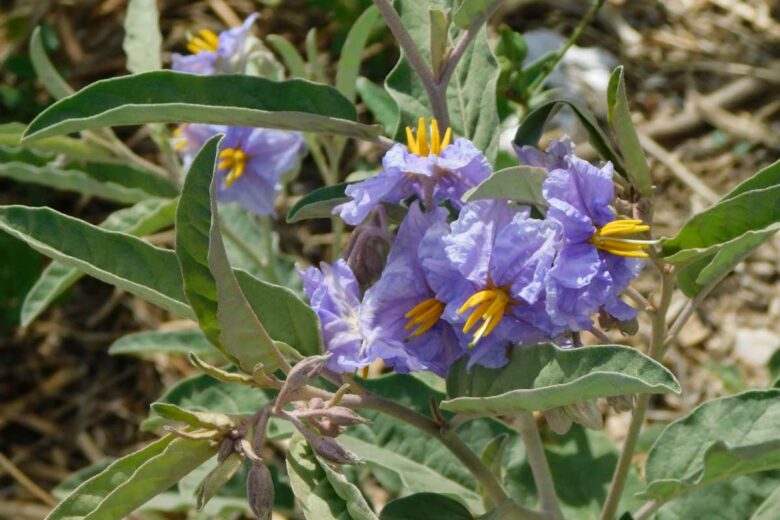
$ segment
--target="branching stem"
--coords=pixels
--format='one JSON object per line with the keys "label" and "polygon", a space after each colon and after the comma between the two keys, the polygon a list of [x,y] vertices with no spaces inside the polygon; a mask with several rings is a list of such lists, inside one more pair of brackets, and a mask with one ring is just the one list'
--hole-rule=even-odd
{"label": "branching stem", "polygon": [[563,516],[561,511],[552,476],[534,416],[531,412],[523,411],[517,416],[518,428],[526,448],[526,457],[532,471],[536,487],[540,500],[542,511],[551,518],[557,520],[562,520]]}

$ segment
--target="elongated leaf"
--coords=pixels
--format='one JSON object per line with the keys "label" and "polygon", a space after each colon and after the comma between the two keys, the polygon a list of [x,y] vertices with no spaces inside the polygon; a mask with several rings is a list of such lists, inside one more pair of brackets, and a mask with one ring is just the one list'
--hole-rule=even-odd
{"label": "elongated leaf", "polygon": [[688,262],[715,253],[724,248],[740,250],[744,248],[748,236],[762,237],[766,238],[775,232],[780,228],[780,185],[773,187],[749,191],[723,201],[695,215],[685,224],[677,235],[663,244],[663,255],[666,262],[678,264]]}
{"label": "elongated leaf", "polygon": [[93,128],[151,123],[209,123],[236,126],[255,126],[314,132],[326,132],[371,139],[379,135],[379,129],[357,123],[355,110],[351,103],[331,87],[298,79],[279,82],[257,77],[238,75],[199,76],[169,71],[155,71],[99,81],[86,87],[74,95],[60,101],[45,110],[29,125],[24,140],[29,140]]}
{"label": "elongated leaf", "polygon": [[780,436],[777,431],[777,426],[780,422],[780,390],[748,391],[738,395],[705,402],[686,417],[670,424],[656,441],[649,453],[646,468],[648,487],[642,495],[646,498],[667,499],[672,496],[686,492],[692,488],[727,478],[770,469],[780,468]]}
{"label": "elongated leaf", "polygon": [[48,208],[32,208],[21,206],[2,206],[0,210],[0,229],[24,241],[34,249],[47,256],[105,282],[116,286],[145,299],[181,317],[194,318],[194,313],[185,302],[181,278],[175,255],[172,251],[161,249],[130,235],[104,230]]}
{"label": "elongated leaf", "polygon": [[502,415],[524,410],[546,410],[589,399],[627,394],[680,392],[679,384],[671,373],[660,364],[632,348],[614,345],[607,345],[573,349],[561,349],[551,344],[539,344],[534,346],[512,349],[509,363],[500,369],[491,369],[479,366],[466,370],[466,358],[451,369],[447,379],[448,400],[442,402],[442,408],[455,412]]}
{"label": "elongated leaf", "polygon": [[313,191],[303,197],[289,210],[286,218],[288,223],[292,223],[307,219],[316,218],[330,218],[334,207],[349,200],[349,198],[344,192],[349,183],[341,183],[336,185],[323,187]]}
{"label": "elongated leaf", "polygon": [[715,483],[706,487],[698,488],[663,505],[655,514],[654,520],[688,520],[701,518],[723,520],[748,519],[777,488],[780,481],[780,472],[773,471],[743,476],[728,480]]}
{"label": "elongated leaf", "polygon": [[526,166],[519,166],[504,169],[496,172],[478,186],[468,191],[463,197],[465,201],[488,199],[506,199],[540,207],[546,207],[547,203],[542,194],[542,187],[547,175],[546,169]]}
{"label": "elongated leaf", "polygon": [[652,180],[645,155],[633,124],[629,108],[622,66],[618,66],[612,73],[607,90],[608,96],[608,119],[625,161],[626,170],[634,186],[642,196],[649,197],[652,193]]}
{"label": "elongated leaf", "polygon": [[[36,184],[56,189],[79,192],[84,195],[98,197],[122,203],[134,203],[158,196],[175,196],[175,189],[165,190],[167,193],[152,192],[154,187],[148,191],[136,186],[129,186],[116,179],[102,179],[96,176],[98,170],[85,171],[73,165],[63,168],[44,163],[42,156],[38,165],[30,163],[34,156],[31,152],[0,147],[0,177],[8,178],[20,182]],[[104,164],[96,167],[110,169],[115,168],[114,165]],[[125,174],[130,173],[129,169],[123,168]]]}
{"label": "elongated leaf", "polygon": [[184,282],[184,291],[198,318],[199,326],[209,340],[246,372],[251,373],[256,365],[261,364],[271,372],[280,366],[281,355],[250,306],[228,262],[222,239],[216,200],[216,180],[214,174],[221,135],[208,140],[192,162],[182,192],[176,214],[176,250]]}
{"label": "elongated leaf", "polygon": [[380,520],[473,520],[473,516],[461,503],[446,496],[433,493],[419,493],[394,500],[386,505],[380,516]]}
{"label": "elongated leaf", "polygon": [[157,402],[151,404],[151,409],[158,415],[169,421],[178,422],[182,422],[194,427],[210,429],[227,430],[236,426],[235,422],[223,413],[195,411],[186,409],[170,403],[166,403]]}
{"label": "elongated leaf", "polygon": [[524,118],[515,135],[514,144],[518,146],[537,146],[545,127],[554,114],[563,106],[569,106],[588,134],[592,145],[604,158],[612,162],[616,170],[623,176],[627,176],[626,169],[621,158],[612,145],[610,140],[601,128],[594,114],[579,100],[568,97],[557,97],[538,106]]}
{"label": "elongated leaf", "polygon": [[26,127],[23,123],[8,123],[0,125],[0,146],[29,149],[39,153],[61,154],[72,160],[77,160],[99,162],[118,162],[119,160],[114,157],[103,148],[94,144],[78,139],[65,136],[57,136],[42,139],[33,143],[20,144]]}
{"label": "elongated leaf", "polygon": [[453,17],[453,22],[459,27],[466,30],[471,24],[483,17],[492,4],[496,4],[495,0],[463,0],[455,11]]}
{"label": "elongated leaf", "polygon": [[127,69],[133,73],[139,73],[162,69],[161,51],[162,41],[159,24],[159,14],[157,6],[157,0],[129,0],[126,15],[124,22],[125,36],[122,47],[127,57]]}
{"label": "elongated leaf", "polygon": [[397,124],[399,117],[398,108],[395,101],[384,88],[374,83],[370,80],[364,77],[358,77],[356,85],[357,91],[367,108],[373,115],[376,121],[382,125],[385,129],[392,129]]}
{"label": "elongated leaf", "polygon": [[758,172],[751,177],[744,181],[724,196],[722,200],[730,199],[749,191],[760,189],[768,188],[780,185],[780,160],[778,160]]}
{"label": "elongated leaf", "polygon": [[[495,160],[498,141],[498,117],[496,105],[496,85],[499,71],[497,61],[488,43],[486,31],[483,27],[463,55],[448,85],[446,98],[453,135],[468,138],[483,152],[491,163]],[[398,105],[400,112],[400,120],[393,131],[396,139],[403,141],[406,126],[416,127],[418,117],[431,117],[431,109],[423,86],[404,54],[385,80],[387,89]],[[412,0],[396,0],[395,5],[412,38],[426,61],[430,62],[430,49],[431,33],[428,21],[430,9],[444,10],[453,9],[457,3],[453,0],[434,0],[427,2]],[[449,34],[452,40],[456,40],[461,31],[454,27]]]}
{"label": "elongated leaf", "polygon": [[348,33],[342,49],[338,65],[335,84],[337,89],[351,102],[355,101],[357,79],[360,69],[363,51],[379,18],[379,11],[373,6],[369,6],[355,22]]}
{"label": "elongated leaf", "polygon": [[[189,410],[201,412],[223,413],[232,416],[249,416],[261,409],[269,402],[275,393],[271,391],[234,383],[229,383],[217,380],[205,375],[199,375],[182,380],[168,390],[156,402],[170,404]],[[161,427],[168,422],[153,410],[141,426],[142,431],[151,431]],[[288,435],[291,430],[288,423],[283,423],[272,420],[269,429],[270,438],[274,439]]]}
{"label": "elongated leaf", "polygon": [[286,459],[288,472],[293,491],[302,504],[305,517],[309,520],[333,520],[347,518],[354,520],[378,520],[366,502],[358,488],[328,466],[320,461],[300,434],[296,434],[290,442]]}
{"label": "elongated leaf", "polygon": [[[176,201],[165,199],[153,199],[141,202],[130,208],[119,210],[111,214],[99,227],[107,230],[122,232],[136,236],[141,236],[153,233],[171,225],[174,219]],[[28,325],[35,319],[58,297],[77,281],[81,278],[82,274],[79,270],[55,261],[46,268],[26,296],[21,309],[21,323],[23,327]]]}
{"label": "elongated leaf", "polygon": [[266,40],[281,57],[287,68],[291,76],[299,78],[307,78],[306,66],[302,57],[294,45],[284,38],[278,35],[267,35]]}
{"label": "elongated leaf", "polygon": [[33,31],[30,42],[30,58],[34,69],[38,78],[44,86],[47,91],[55,98],[60,99],[69,96],[74,92],[73,88],[68,85],[59,74],[49,59],[46,53],[41,34],[41,27],[36,27]]}
{"label": "elongated leaf", "polygon": [[776,490],[765,500],[752,516],[749,520],[775,520],[780,517],[780,486],[778,486]]}
{"label": "elongated leaf", "polygon": [[183,330],[179,331],[151,331],[128,334],[115,341],[109,348],[108,353],[112,355],[128,355],[141,357],[153,354],[186,355],[191,352],[201,357],[211,358],[215,354],[214,349],[200,331],[192,330]]}
{"label": "elongated leaf", "polygon": [[174,483],[214,455],[217,449],[204,441],[191,441],[167,436],[139,451],[116,461],[99,474],[84,483],[47,516],[47,520],[67,519],[72,520],[120,520],[156,495],[163,492]]}

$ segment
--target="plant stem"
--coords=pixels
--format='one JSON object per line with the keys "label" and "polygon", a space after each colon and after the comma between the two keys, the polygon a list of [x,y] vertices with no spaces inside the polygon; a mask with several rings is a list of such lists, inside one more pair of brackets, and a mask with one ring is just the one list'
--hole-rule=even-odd
{"label": "plant stem", "polygon": [[550,75],[572,45],[577,41],[584,29],[593,19],[602,5],[604,4],[605,0],[595,0],[593,4],[587,12],[572,34],[568,39],[562,48],[558,51],[553,60],[546,63],[543,70],[530,86],[528,92],[530,93],[529,98],[535,96],[549,75]]}
{"label": "plant stem", "polygon": [[[601,515],[601,520],[612,520],[615,515],[625,484],[650,398],[650,394],[641,394],[638,399],[633,412],[627,436],[617,464],[609,490]],[[662,270],[662,285],[661,298],[653,318],[651,343],[648,354],[653,360],[661,360],[664,350],[666,331],[666,316],[674,288],[674,273],[670,270]]]}
{"label": "plant stem", "polygon": [[562,520],[563,516],[561,511],[552,476],[534,416],[531,412],[524,411],[519,413],[517,417],[519,426],[518,430],[525,444],[527,460],[531,468],[539,497],[542,511],[551,518],[558,520]]}
{"label": "plant stem", "polygon": [[638,509],[633,515],[634,520],[644,520],[650,517],[662,504],[662,502],[655,500],[650,500]]}

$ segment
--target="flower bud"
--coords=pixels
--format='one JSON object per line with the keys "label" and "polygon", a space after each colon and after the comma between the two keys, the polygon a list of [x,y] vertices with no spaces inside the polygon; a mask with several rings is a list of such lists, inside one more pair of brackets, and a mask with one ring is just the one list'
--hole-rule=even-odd
{"label": "flower bud", "polygon": [[546,420],[551,429],[557,434],[562,435],[568,432],[572,424],[572,420],[564,411],[562,407],[559,407],[544,411],[543,412]]}
{"label": "flower bud", "polygon": [[293,367],[289,373],[277,397],[275,409],[279,410],[290,400],[293,395],[321,373],[330,354],[316,356],[312,356],[305,358]]}
{"label": "flower bud", "polygon": [[329,437],[323,437],[311,436],[307,439],[312,448],[318,455],[331,462],[339,464],[360,464],[362,461],[358,456],[344,447],[334,439]]}
{"label": "flower bud", "polygon": [[603,428],[603,419],[596,400],[591,400],[579,401],[563,407],[564,412],[575,422],[587,428],[595,430],[599,430]]}
{"label": "flower bud", "polygon": [[634,395],[620,395],[618,396],[613,396],[607,397],[607,404],[617,412],[624,412],[632,410],[634,406]]}
{"label": "flower bud", "polygon": [[247,484],[247,497],[250,509],[259,520],[267,520],[271,518],[272,507],[274,502],[274,489],[272,477],[267,467],[260,463],[254,462],[251,467],[248,473]]}

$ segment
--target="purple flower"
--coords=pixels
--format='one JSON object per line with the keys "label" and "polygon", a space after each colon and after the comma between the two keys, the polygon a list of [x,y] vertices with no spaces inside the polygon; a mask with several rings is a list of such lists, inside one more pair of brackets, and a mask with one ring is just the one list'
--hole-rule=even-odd
{"label": "purple flower", "polygon": [[368,343],[369,357],[382,359],[396,371],[403,373],[413,371],[428,370],[444,376],[453,362],[463,354],[466,342],[460,339],[450,324],[440,318],[445,307],[428,284],[420,260],[419,248],[424,235],[432,226],[445,225],[448,212],[442,207],[426,213],[421,210],[419,202],[414,202],[400,227],[388,257],[388,262],[379,280],[365,294],[360,316]]}
{"label": "purple flower", "polygon": [[397,143],[383,157],[383,169],[378,175],[347,187],[346,193],[352,200],[334,208],[334,213],[338,213],[348,223],[354,225],[359,223],[381,202],[397,203],[414,196],[418,197],[428,206],[437,205],[448,199],[457,208],[462,207],[461,198],[466,191],[482,182],[491,174],[491,167],[482,153],[467,139],[460,138],[450,145],[451,129],[447,130],[441,139],[436,119],[431,122],[431,139],[429,144],[424,118],[420,118],[416,138],[411,129],[407,128],[407,147]]}
{"label": "purple flower", "polygon": [[569,159],[574,153],[574,145],[568,137],[565,137],[560,140],[551,140],[548,145],[545,153],[535,147],[529,146],[519,146],[515,145],[515,151],[521,163],[529,166],[542,167],[550,171],[555,169],[568,167]]}
{"label": "purple flower", "polygon": [[320,268],[310,267],[305,270],[296,265],[296,267],[303,281],[304,291],[312,307],[319,317],[326,351],[331,353],[326,365],[329,370],[336,372],[353,372],[369,364],[371,360],[366,355],[365,341],[361,329],[359,317],[360,313],[361,292],[357,279],[342,258],[332,265],[322,262]]}
{"label": "purple flower", "polygon": [[475,363],[495,367],[506,364],[506,349],[511,345],[536,342],[556,336],[560,331],[554,328],[546,314],[544,304],[544,281],[555,254],[554,246],[558,230],[554,223],[530,218],[528,208],[513,208],[505,201],[479,201],[466,204],[462,209],[459,217],[447,230],[445,226],[434,226],[426,235],[420,247],[427,279],[438,300],[445,303],[444,317],[465,334],[472,334],[472,343],[469,347],[470,365]]}
{"label": "purple flower", "polygon": [[244,51],[246,39],[258,15],[252,13],[241,26],[222,32],[218,35],[209,29],[203,29],[189,40],[187,47],[192,54],[190,55],[172,54],[172,70],[202,75],[210,75],[222,73],[240,73],[244,71],[246,56]]}
{"label": "purple flower", "polygon": [[558,223],[561,229],[560,240],[557,246],[559,251],[546,283],[548,313],[555,324],[577,330],[588,328],[592,324],[591,316],[602,307],[610,314],[621,320],[630,319],[636,312],[618,297],[643,266],[641,258],[647,257],[648,241],[624,238],[630,235],[647,231],[650,227],[637,220],[619,220],[610,205],[614,198],[613,167],[608,163],[600,169],[571,154],[563,160],[564,166],[550,171],[543,187],[543,193],[550,206],[546,219]]}
{"label": "purple flower", "polygon": [[237,202],[249,211],[258,215],[274,215],[274,200],[282,187],[280,180],[283,175],[297,167],[305,150],[305,145],[302,134],[271,129],[236,127],[227,127],[214,125],[188,124],[179,126],[174,133],[174,146],[183,158],[185,165],[189,164],[197,151],[208,138],[218,133],[224,133],[225,137],[221,143],[218,167],[219,180],[217,197],[220,202]]}

